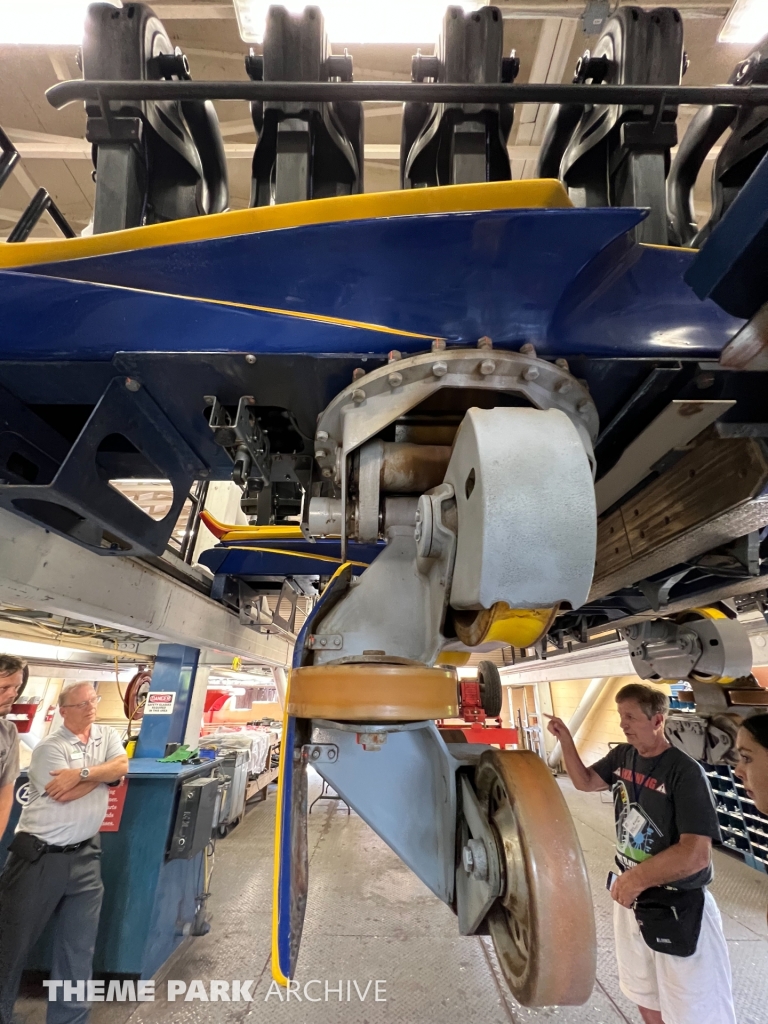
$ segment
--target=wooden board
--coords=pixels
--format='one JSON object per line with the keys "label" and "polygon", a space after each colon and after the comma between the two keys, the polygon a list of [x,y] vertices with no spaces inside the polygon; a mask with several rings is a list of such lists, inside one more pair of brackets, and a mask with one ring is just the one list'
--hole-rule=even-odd
{"label": "wooden board", "polygon": [[[593,588],[606,592],[599,584],[609,577],[614,577],[612,589],[630,584],[664,568],[638,565],[636,572],[630,571],[635,563],[664,548],[669,547],[669,565],[715,546],[703,533],[701,544],[691,543],[693,535],[699,528],[731,513],[760,495],[768,481],[768,459],[761,441],[753,438],[715,439],[704,442],[618,509],[598,522],[597,556]],[[684,554],[675,555],[676,546],[687,539]]]}
{"label": "wooden board", "polygon": [[618,509],[602,519],[598,523],[595,578],[604,576],[631,563],[632,555],[625,527],[621,509]]}

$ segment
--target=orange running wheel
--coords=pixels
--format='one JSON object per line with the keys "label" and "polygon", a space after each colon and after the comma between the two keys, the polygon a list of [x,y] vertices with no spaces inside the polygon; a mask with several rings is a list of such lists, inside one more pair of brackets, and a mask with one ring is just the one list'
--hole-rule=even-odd
{"label": "orange running wheel", "polygon": [[371,722],[417,721],[458,717],[457,675],[451,667],[431,667],[417,662],[368,662],[362,661],[299,667],[291,671],[289,692],[288,713],[296,717]]}
{"label": "orange running wheel", "polygon": [[525,1006],[582,1005],[589,997],[594,984],[596,965],[596,934],[592,898],[582,851],[571,815],[560,790],[544,761],[531,752],[490,750],[481,756],[476,773],[476,787],[479,799],[498,838],[502,864],[503,891],[490,910],[487,921],[504,978],[516,999]]}

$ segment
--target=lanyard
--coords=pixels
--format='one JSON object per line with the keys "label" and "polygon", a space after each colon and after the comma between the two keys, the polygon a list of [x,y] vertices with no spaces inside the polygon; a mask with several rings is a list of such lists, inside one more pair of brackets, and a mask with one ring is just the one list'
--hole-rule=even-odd
{"label": "lanyard", "polygon": [[[636,765],[638,755],[637,751],[633,746],[632,763],[632,803],[639,806],[640,801],[637,780],[637,769]],[[656,769],[663,758],[672,747],[668,747],[655,759],[645,774],[645,779],[649,778]]]}

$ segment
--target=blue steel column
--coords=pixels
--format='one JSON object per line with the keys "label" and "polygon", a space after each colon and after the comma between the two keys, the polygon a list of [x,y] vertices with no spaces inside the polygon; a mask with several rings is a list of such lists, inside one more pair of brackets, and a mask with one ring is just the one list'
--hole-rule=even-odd
{"label": "blue steel column", "polygon": [[150,692],[172,692],[176,694],[173,712],[169,715],[144,715],[135,754],[136,757],[163,758],[167,743],[183,743],[189,712],[191,696],[200,653],[198,649],[175,644],[160,644],[153,671]]}

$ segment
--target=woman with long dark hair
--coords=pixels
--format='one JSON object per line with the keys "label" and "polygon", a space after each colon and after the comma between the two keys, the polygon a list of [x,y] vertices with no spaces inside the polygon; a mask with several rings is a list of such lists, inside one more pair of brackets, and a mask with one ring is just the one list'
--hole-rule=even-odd
{"label": "woman with long dark hair", "polygon": [[739,755],[739,764],[733,769],[736,775],[742,782],[749,797],[763,814],[768,814],[768,714],[759,714],[744,720],[738,731],[736,744]]}

